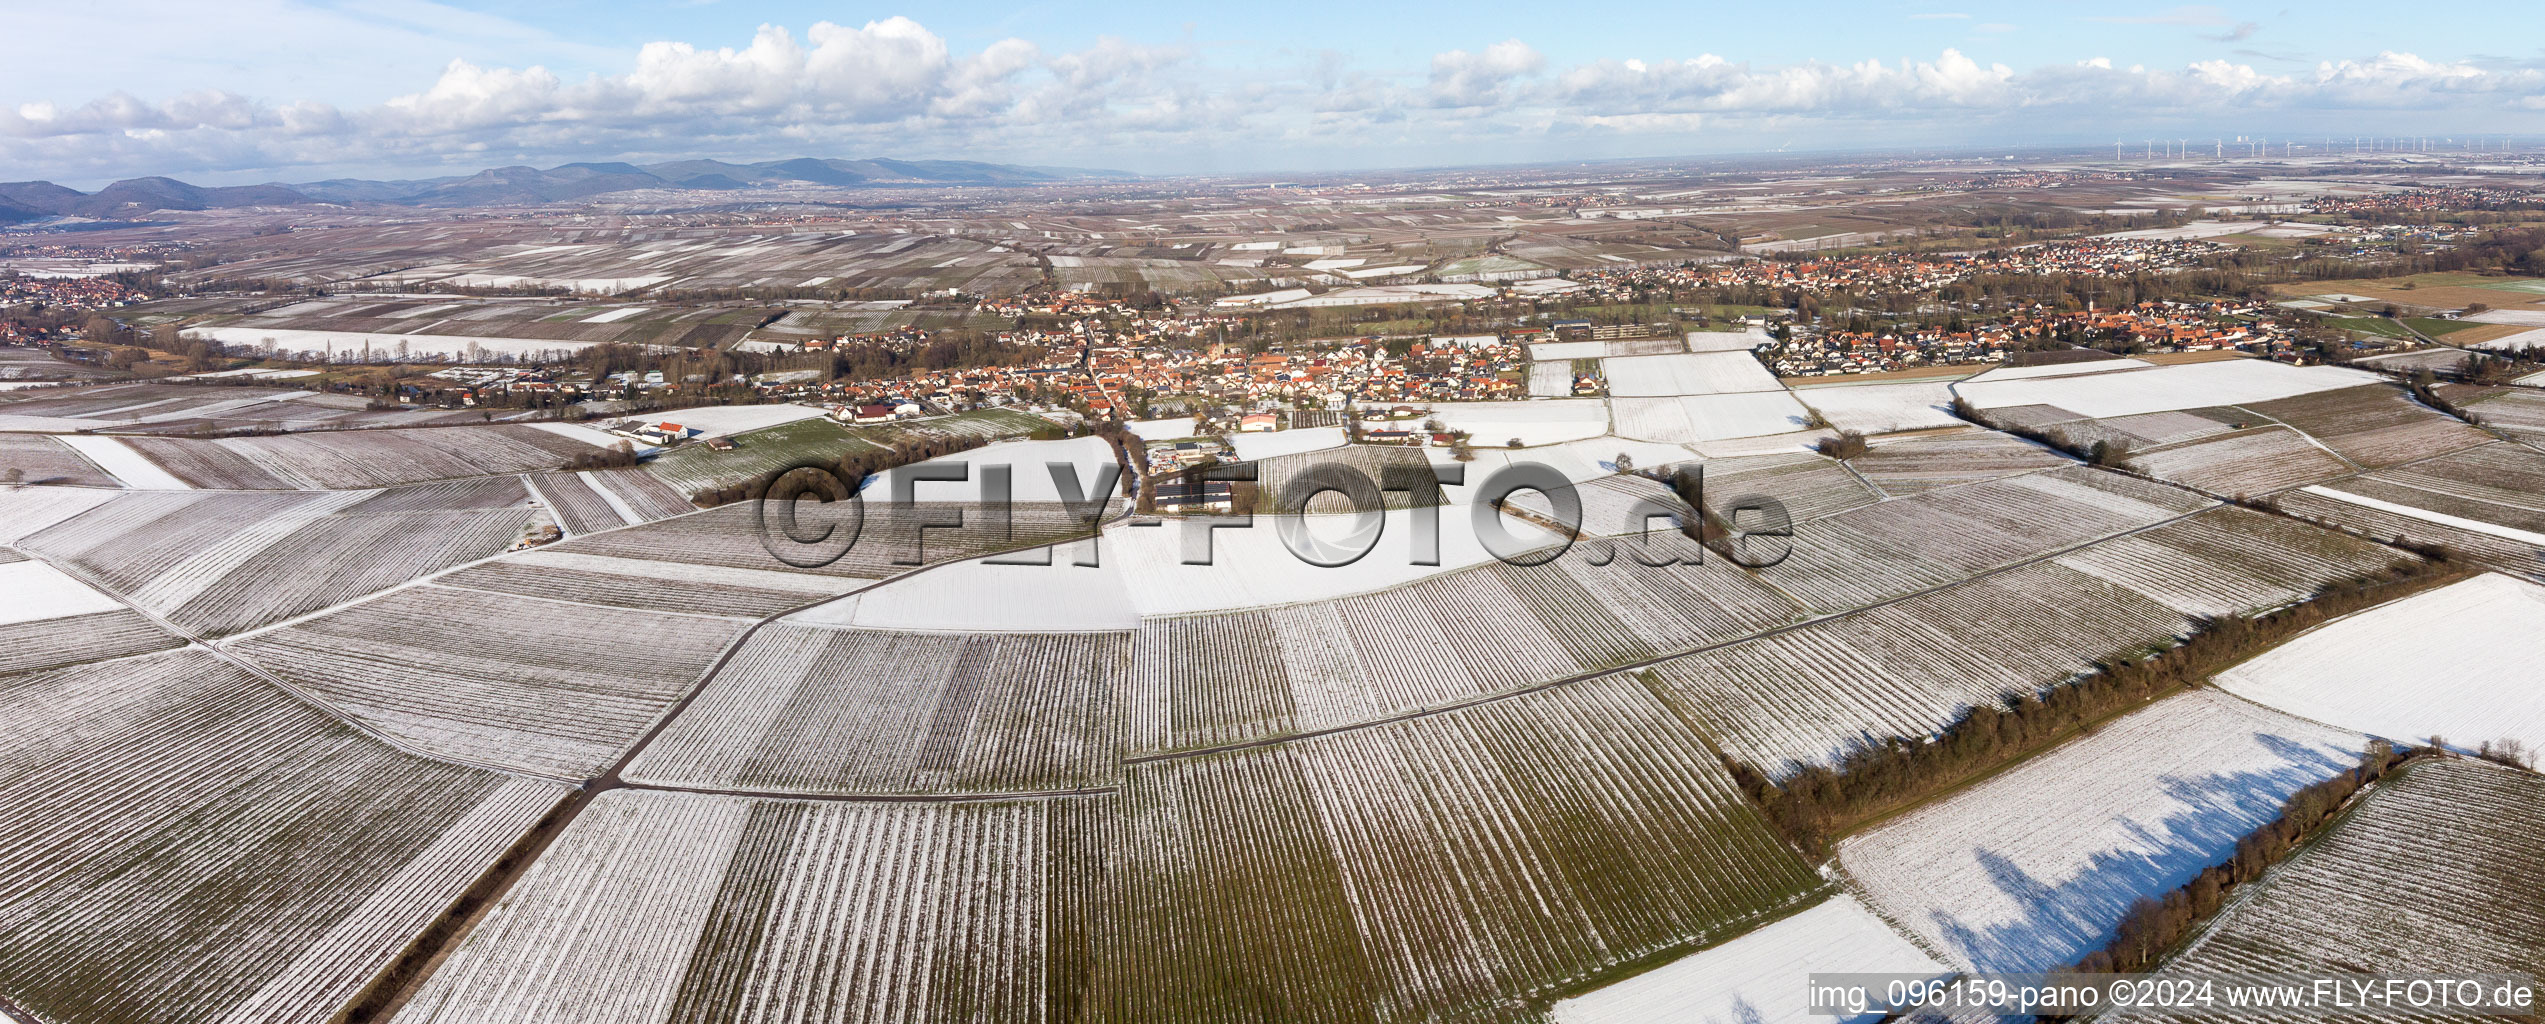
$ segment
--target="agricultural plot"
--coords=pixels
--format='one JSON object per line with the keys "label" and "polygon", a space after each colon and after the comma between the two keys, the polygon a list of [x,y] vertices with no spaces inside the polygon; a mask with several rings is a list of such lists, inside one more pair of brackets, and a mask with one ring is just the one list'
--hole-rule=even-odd
{"label": "agricultural plot", "polygon": [[1531,398],[1566,398],[1572,396],[1575,378],[1570,361],[1534,362],[1529,366],[1528,393]]}
{"label": "agricultural plot", "polygon": [[[1442,489],[1433,483],[1431,460],[1421,448],[1393,445],[1349,445],[1335,448],[1256,460],[1256,511],[1276,515],[1352,513],[1352,501],[1341,491],[1324,491],[1309,495],[1293,491],[1315,486],[1316,474],[1346,471],[1359,474],[1374,483],[1391,483],[1398,477],[1421,484],[1415,488],[1380,491],[1381,505],[1389,510],[1443,504]],[[1306,498],[1303,505],[1292,502],[1294,497]],[[1331,471],[1320,467],[1340,467]]]}
{"label": "agricultural plot", "polygon": [[1035,1022],[1075,1019],[1088,996],[1090,892],[1101,881],[1104,847],[1094,837],[1110,809],[1110,798],[996,802],[811,802],[616,790],[600,795],[427,981],[395,1019],[400,1024],[534,1019],[566,1024],[701,1024],[712,1021],[966,1020]]}
{"label": "agricultural plot", "polygon": [[720,452],[702,445],[682,445],[649,459],[643,468],[679,494],[691,495],[705,488],[730,485],[799,466],[831,466],[845,456],[882,447],[860,433],[826,418],[802,420],[730,436],[737,450]]}
{"label": "agricultural plot", "polygon": [[0,487],[0,543],[15,544],[27,536],[44,530],[62,521],[82,514],[121,496],[117,491],[101,489],[23,486],[19,487]]}
{"label": "agricultural plot", "polygon": [[435,480],[550,470],[595,447],[530,425],[490,425],[324,432],[210,439],[129,437],[120,440],[194,487],[233,489],[329,489],[379,487]]}
{"label": "agricultural plot", "polygon": [[1621,552],[1605,566],[1571,555],[1534,567],[1496,563],[1423,580],[1400,588],[1321,602],[1224,614],[1148,618],[1135,635],[1125,709],[1131,747],[1141,751],[1189,749],[1349,725],[1521,688],[1741,636],[1791,621],[1793,606],[1715,557],[1700,565],[1643,566]]}
{"label": "agricultural plot", "polygon": [[[1242,432],[1226,437],[1238,460],[1259,460],[1341,447],[1349,442],[1346,432],[1342,427],[1296,425],[1289,429],[1261,432]],[[1188,421],[1182,429],[1189,432],[1190,426]]]}
{"label": "agricultural plot", "polygon": [[2131,455],[2126,464],[2131,470],[2210,493],[2231,497],[2259,496],[2356,473],[2356,467],[2295,431],[2282,426],[2269,426],[2208,437]]}
{"label": "agricultural plot", "polygon": [[2291,714],[2408,743],[2439,736],[2462,748],[2497,739],[2516,740],[2531,749],[2545,748],[2545,696],[2535,683],[2545,676],[2545,587],[2495,574],[2486,574],[2333,621],[2218,676],[2217,684],[2225,690]]}
{"label": "agricultural plot", "polygon": [[566,778],[594,777],[700,677],[705,668],[748,624],[741,619],[621,609],[428,584],[407,589],[240,641],[235,650],[335,708],[411,745],[452,759]]}
{"label": "agricultural plot", "polygon": [[1876,434],[1959,426],[1965,422],[1952,414],[1954,398],[1950,384],[1939,380],[1890,384],[1822,386],[1795,390],[1793,395],[1834,428]]}
{"label": "agricultural plot", "polygon": [[92,435],[70,435],[61,437],[61,443],[109,474],[115,486],[161,489],[187,489],[193,485],[169,472],[116,437]]}
{"label": "agricultural plot", "polygon": [[412,413],[372,413],[363,399],[296,390],[159,383],[134,383],[0,394],[0,430],[66,433],[87,430],[149,431],[154,430],[219,430],[251,427],[301,430],[385,424],[416,419]]}
{"label": "agricultural plot", "polygon": [[1953,485],[1991,480],[2038,470],[2073,464],[2073,459],[2053,449],[2003,432],[1974,428],[1942,433],[1872,440],[1866,453],[1848,461],[1853,470],[1886,495],[1899,496]]}
{"label": "agricultural plot", "polygon": [[2455,397],[2475,420],[2483,425],[2507,432],[2532,444],[2545,440],[2545,392],[2523,389],[2502,388],[2471,399]]}
{"label": "agricultural plot", "polygon": [[529,482],[533,492],[544,504],[567,534],[577,535],[630,525],[614,494],[606,494],[593,486],[587,473],[556,472],[534,475]]}
{"label": "agricultural plot", "polygon": [[24,539],[25,547],[81,569],[141,607],[196,635],[218,635],[239,632],[334,605],[463,563],[496,555],[520,536],[533,517],[518,478],[504,477],[451,485],[333,492],[138,492]]}
{"label": "agricultural plot", "polygon": [[1965,967],[1985,971],[2042,970],[2065,964],[2102,945],[2135,900],[2172,890],[2232,852],[2237,839],[2276,816],[2283,800],[2298,789],[2354,767],[2366,742],[2359,734],[2315,725],[2208,691],[2193,691],[2164,700],[1970,787],[1841,842],[1838,859],[1880,910]]}
{"label": "agricultural plot", "polygon": [[2545,454],[2524,446],[2504,443],[2471,448],[2382,470],[2362,479],[2464,499],[2478,507],[2499,507],[2505,515],[2516,515],[2511,510],[2545,513]]}
{"label": "agricultural plot", "polygon": [[1442,713],[1274,745],[1129,765],[1120,801],[1126,827],[1113,848],[1107,949],[1146,951],[1102,958],[1098,986],[1114,1016],[1141,1020],[1453,1018],[1495,1012],[1630,962],[1724,941],[1822,891],[1822,882],[1771,834],[1700,742],[1630,680],[1603,679]]}
{"label": "agricultural plot", "polygon": [[1080,789],[1115,782],[1119,721],[1114,707],[1131,646],[1124,634],[922,634],[830,629],[777,624],[756,632],[700,698],[627,769],[629,779],[697,788],[734,788],[807,794],[1016,793]]}
{"label": "agricultural plot", "polygon": [[1869,505],[1883,499],[1863,478],[1848,470],[1846,463],[1812,452],[1794,452],[1772,455],[1749,455],[1705,461],[1706,502],[1719,511],[1750,495],[1764,495],[1782,503],[1797,523]]}
{"label": "agricultural plot", "polygon": [[2077,465],[1959,486],[1937,489],[1824,517],[1796,530],[1790,556],[1757,575],[1814,608],[1837,611],[1968,578],[1978,573],[2192,513],[2213,503],[2187,491]]}
{"label": "agricultural plot", "polygon": [[478,563],[437,578],[435,584],[612,608],[756,618],[768,616],[833,597],[861,584],[859,580],[834,576],[586,554],[553,548],[536,549]]}
{"label": "agricultural plot", "polygon": [[2328,366],[2296,367],[2271,361],[2246,359],[2045,378],[1970,380],[1954,385],[1956,392],[1984,410],[2045,404],[2074,412],[2077,416],[2099,418],[2262,402],[2383,382],[2383,378],[2363,371]]}
{"label": "agricultural plot", "polygon": [[1433,403],[1430,418],[1439,419],[1450,431],[1467,431],[1477,447],[1499,447],[1516,440],[1522,446],[1550,445],[1609,434],[1610,413],[1607,402],[1594,398],[1511,402]]}
{"label": "agricultural plot", "polygon": [[2098,441],[2109,441],[2143,449],[2203,438],[2234,430],[2261,425],[2261,417],[2231,408],[2160,412],[2101,419],[2081,419],[2050,424],[2044,426],[2061,444],[2088,450]]}
{"label": "agricultural plot", "polygon": [[2223,506],[2166,526],[2106,540],[2042,561],[1867,610],[1661,662],[1651,670],[1668,698],[1730,753],[1775,774],[1805,763],[1828,764],[1851,748],[1889,738],[1931,736],[1973,706],[2063,683],[2106,659],[2173,643],[2200,617],[2248,612],[2304,597],[2329,583],[2383,570],[2403,556],[2354,539],[2242,509]]}
{"label": "agricultural plot", "polygon": [[1690,1022],[1743,1022],[1747,1024],[1801,1024],[1834,1019],[1810,1015],[1806,981],[1813,972],[1844,973],[1942,974],[1947,969],[1848,896],[1839,894],[1810,909],[1717,946],[1597,990],[1555,1003],[1549,1016],[1555,1024],[1686,1024]]}
{"label": "agricultural plot", "polygon": [[0,764],[0,995],[49,1022],[111,1024],[129,1021],[327,1020],[566,793],[566,787],[424,760],[395,751],[201,651],[180,651],[0,678],[9,754]]}
{"label": "agricultural plot", "polygon": [[54,436],[38,434],[0,434],[0,479],[5,479],[12,485],[32,485],[116,487],[121,484],[93,461]]}
{"label": "agricultural plot", "polygon": [[[2538,776],[2483,762],[2449,760],[2415,764],[2382,781],[2340,821],[2231,900],[2208,930],[2165,964],[2159,976],[2238,973],[2441,974],[2533,973],[2545,962],[2545,909],[2534,898],[2536,872],[2545,858],[2545,789]],[[2132,1011],[2108,1019],[2153,1020],[2173,1018]]]}
{"label": "agricultural plot", "polygon": [[2275,506],[2284,512],[2363,536],[2379,539],[2443,545],[2484,565],[2531,580],[2545,582],[2545,534],[2513,528],[2464,515],[2434,511],[2416,504],[2384,500],[2325,486],[2312,486],[2274,497]]}
{"label": "agricultural plot", "polygon": [[[846,501],[804,510],[794,535],[784,533],[783,506],[770,506],[764,526],[762,501],[745,501],[637,526],[573,538],[554,548],[558,550],[650,561],[876,580],[906,572],[922,561],[931,564],[1050,545],[1092,533],[1087,518],[1059,504],[1020,502],[1006,510],[974,503],[920,500],[904,507],[869,495],[859,516]],[[819,535],[826,524],[840,531],[828,545],[798,546],[776,538]],[[1121,502],[1109,502],[1103,514],[1109,518],[1122,512]],[[806,564],[791,564],[772,551],[773,546]],[[935,525],[958,521],[960,528]]]}
{"label": "agricultural plot", "polygon": [[2445,414],[2421,405],[2398,386],[2383,383],[2371,386],[2344,389],[2246,406],[2252,411],[2300,430],[2359,466],[2374,469],[2489,443],[2494,438]]}
{"label": "agricultural plot", "polygon": [[1782,386],[1760,361],[1744,351],[1714,353],[1610,357],[1602,361],[1602,373],[1608,380],[1611,395],[1621,397],[1663,397],[1782,391]]}
{"label": "agricultural plot", "polygon": [[1791,394],[1782,390],[1683,397],[1612,398],[1617,436],[1679,444],[1787,433],[1807,428],[1812,414]]}
{"label": "agricultural plot", "polygon": [[156,627],[144,616],[45,563],[28,559],[14,550],[0,549],[0,672],[18,672],[121,657],[180,646],[185,641]]}

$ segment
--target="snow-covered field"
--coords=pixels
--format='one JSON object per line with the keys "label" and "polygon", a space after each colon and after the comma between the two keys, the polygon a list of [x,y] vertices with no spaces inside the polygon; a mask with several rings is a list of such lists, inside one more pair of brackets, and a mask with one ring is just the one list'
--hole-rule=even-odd
{"label": "snow-covered field", "polygon": [[1887,384],[1831,386],[1796,390],[1795,396],[1836,428],[1870,434],[1958,426],[1964,423],[1951,414],[1953,396],[1949,383],[1940,381]]}
{"label": "snow-covered field", "polygon": [[1175,440],[1195,436],[1193,429],[1194,419],[1189,416],[1126,422],[1125,426],[1131,433],[1145,441]]}
{"label": "snow-covered field", "polygon": [[1772,341],[1765,328],[1751,327],[1739,332],[1721,331],[1691,331],[1686,334],[1685,343],[1688,351],[1702,353],[1753,350]]}
{"label": "snow-covered field", "polygon": [[1597,341],[1575,341],[1571,342],[1545,342],[1528,345],[1531,360],[1543,362],[1579,359],[1599,358],[1606,354],[1605,343]]}
{"label": "snow-covered field", "polygon": [[1965,379],[1966,383],[1992,382],[2054,377],[2065,377],[2117,371],[2147,369],[2157,365],[2136,359],[2118,358],[2069,363],[2051,364],[2022,367],[1994,367]]}
{"label": "snow-covered field", "polygon": [[1721,351],[1712,353],[1616,357],[1605,359],[1602,364],[1613,397],[1660,397],[1778,391],[1782,389],[1776,378],[1755,358],[1744,351]]}
{"label": "snow-covered field", "polygon": [[1687,443],[1788,433],[1804,429],[1809,422],[1809,411],[1789,392],[1778,390],[1746,393],[1667,397],[1613,399],[1617,435],[1671,443]]}
{"label": "snow-covered field", "polygon": [[1528,372],[1528,391],[1531,398],[1563,398],[1571,396],[1574,377],[1570,361],[1532,362]]}
{"label": "snow-covered field", "polygon": [[2134,900],[2172,890],[2232,851],[2237,840],[2275,815],[2290,792],[2355,766],[2366,737],[2292,717],[2205,689],[2171,697],[1961,792],[1842,842],[1838,858],[1882,912],[1967,966],[1985,971],[2040,970],[2064,964],[2101,945]]}
{"label": "snow-covered field", "polygon": [[1449,429],[1469,431],[1472,443],[1479,448],[1504,446],[1509,439],[1516,438],[1525,446],[1546,445],[1609,434],[1608,404],[1597,398],[1515,402],[1434,403],[1430,417],[1441,420]]}
{"label": "snow-covered field", "polygon": [[2476,343],[2474,347],[2495,351],[2516,351],[2545,346],[2545,326],[2504,337]]}
{"label": "snow-covered field", "polygon": [[63,573],[49,564],[31,559],[0,564],[0,624],[12,624],[116,610],[123,607],[118,601]]}
{"label": "snow-covered field", "polygon": [[763,404],[701,407],[644,414],[647,422],[674,423],[699,431],[692,440],[726,435],[825,416],[823,409],[793,404]]}
{"label": "snow-covered field", "polygon": [[1265,432],[1231,434],[1229,441],[1237,458],[1248,461],[1337,447],[1349,442],[1345,432],[1341,427],[1318,427]]}
{"label": "snow-covered field", "polygon": [[94,488],[48,487],[0,487],[0,544],[16,544],[23,538],[101,505],[117,496],[119,492]]}
{"label": "snow-covered field", "polygon": [[614,446],[623,441],[628,442],[639,454],[654,450],[654,446],[644,444],[614,435],[595,427],[571,423],[548,421],[536,421],[526,425],[549,433],[605,448]]}
{"label": "snow-covered field", "polygon": [[1817,1017],[1810,1015],[1805,980],[1814,972],[1925,974],[1946,972],[1944,966],[1898,934],[1850,896],[1840,895],[1798,914],[1632,978],[1554,1004],[1550,1017],[1557,1024],[1785,1024],[1852,1019]]}
{"label": "snow-covered field", "polygon": [[579,322],[589,324],[605,324],[628,318],[646,312],[648,307],[634,306],[612,309]]}
{"label": "snow-covered field", "polygon": [[1990,381],[1971,380],[1955,385],[1956,391],[1982,409],[2048,404],[2095,418],[2267,401],[2378,382],[2385,379],[2367,372],[2331,366],[2295,367],[2271,361],[2248,359],[2158,367],[2150,369],[2055,378]]}
{"label": "snow-covered field", "polygon": [[2444,736],[2452,745],[2470,748],[2485,740],[2517,739],[2535,750],[2545,746],[2545,587],[2496,574],[2486,574],[2333,621],[2217,677],[2220,688],[2288,713],[2405,742]]}
{"label": "snow-covered field", "polygon": [[113,437],[93,435],[63,435],[60,440],[78,451],[129,487],[152,489],[193,489],[191,485]]}
{"label": "snow-covered field", "polygon": [[2469,321],[2485,323],[2545,327],[2545,311],[2535,310],[2509,310],[2496,309],[2467,315],[2462,318]]}
{"label": "snow-covered field", "polygon": [[2302,487],[2302,491],[2416,520],[2527,544],[2545,546],[2545,535],[2520,529],[2356,494],[2321,485]]}
{"label": "snow-covered field", "polygon": [[2126,239],[2166,239],[2177,240],[2211,238],[2250,232],[2268,226],[2266,221],[2231,221],[2195,220],[2178,226],[2142,229],[2112,233],[2095,237]]}

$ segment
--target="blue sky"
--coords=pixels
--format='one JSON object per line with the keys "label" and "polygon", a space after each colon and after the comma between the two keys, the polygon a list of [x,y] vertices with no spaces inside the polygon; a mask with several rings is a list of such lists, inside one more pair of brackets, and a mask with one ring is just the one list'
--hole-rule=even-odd
{"label": "blue sky", "polygon": [[526,7],[459,0],[128,0],[117,5],[32,5],[6,15],[30,56],[0,67],[0,179],[43,177],[84,185],[151,172],[219,182],[455,173],[492,165],[580,159],[896,155],[1116,167],[1153,173],[1247,173],[1812,149],[2053,145],[2160,136],[2529,133],[2545,125],[2545,37],[2511,29],[2534,22],[2533,5],[2463,3],[2412,10],[2369,4],[1888,3],[1383,5],[945,2],[919,5],[572,0]]}

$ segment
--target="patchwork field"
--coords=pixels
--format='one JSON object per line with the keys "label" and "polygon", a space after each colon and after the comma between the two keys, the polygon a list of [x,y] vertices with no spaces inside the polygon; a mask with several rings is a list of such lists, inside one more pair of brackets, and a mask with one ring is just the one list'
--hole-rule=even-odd
{"label": "patchwork field", "polygon": [[1090,836],[1107,801],[907,803],[808,802],[618,790],[600,795],[394,1019],[401,1024],[511,1020],[627,1024],[741,1020],[1062,1020],[1087,998],[1088,890],[1100,882],[1102,848]]}
{"label": "patchwork field", "polygon": [[534,519],[518,478],[497,477],[446,484],[357,491],[297,492],[137,491],[22,539],[25,548],[76,567],[136,604],[191,633],[221,636],[312,612],[505,550]]}
{"label": "patchwork field", "polygon": [[11,484],[102,487],[116,487],[120,484],[96,463],[56,437],[37,434],[0,434],[0,477],[5,477]]}
{"label": "patchwork field", "polygon": [[0,763],[0,995],[49,1021],[102,1024],[131,1021],[326,1020],[565,794],[566,787],[423,760],[397,752],[203,652],[182,651],[0,678],[8,754]]}
{"label": "patchwork field", "polygon": [[2054,557],[1892,603],[1660,662],[1650,670],[1663,695],[1729,753],[1776,775],[1804,763],[1830,764],[1850,749],[1890,736],[1932,736],[1971,707],[2046,689],[2112,658],[2170,645],[2205,616],[2244,613],[2306,597],[2327,584],[2378,572],[2408,556],[2326,531],[2238,508],[2219,508],[2164,526],[2088,545]]}
{"label": "patchwork field", "polygon": [[2269,426],[2211,436],[2133,454],[2125,463],[2131,470],[2228,498],[2255,497],[2357,473],[2356,466],[2295,430],[2279,426]]}
{"label": "patchwork field", "polygon": [[1969,428],[1951,431],[1874,440],[1865,454],[1848,461],[1851,468],[1887,496],[1899,496],[1952,485],[1995,479],[2027,472],[2072,464],[2075,460],[2051,448],[1998,431]]}
{"label": "patchwork field", "polygon": [[521,425],[487,425],[434,428],[343,431],[212,439],[124,437],[121,441],[195,487],[228,489],[359,488],[488,475],[552,470],[595,447],[552,432]]}
{"label": "patchwork field", "polygon": [[2378,468],[2492,442],[2492,437],[2443,413],[2420,404],[2401,388],[2387,384],[2324,392],[2276,401],[2249,404],[2248,409],[2304,432],[2353,463],[2366,468]]}
{"label": "patchwork field", "polygon": [[1017,793],[1087,788],[1116,782],[1121,675],[1128,669],[1130,642],[1123,634],[912,634],[775,625],[757,631],[690,709],[628,768],[631,780],[701,788],[739,788],[782,793]]}
{"label": "patchwork field", "polygon": [[1824,891],[1824,883],[1772,836],[1697,739],[1632,681],[1608,679],[1393,723],[1227,753],[1133,764],[1120,799],[1126,829],[1115,842],[1112,948],[1149,951],[1104,959],[1098,988],[1114,1016],[1163,1020],[1281,1018],[1367,1020],[1414,1014],[1483,1015],[1633,961],[1712,944],[1741,933]]}
{"label": "patchwork field", "polygon": [[414,587],[237,642],[234,650],[334,708],[414,747],[460,761],[566,778],[596,776],[700,675],[749,623],[742,619],[621,609],[429,584]]}
{"label": "patchwork field", "polygon": [[1795,532],[1790,556],[1757,575],[1814,608],[1834,612],[1964,579],[1979,573],[2128,530],[2144,528],[2197,511],[2212,503],[2192,492],[2080,466],[2069,466],[1956,487],[1941,488],[1824,517]]}

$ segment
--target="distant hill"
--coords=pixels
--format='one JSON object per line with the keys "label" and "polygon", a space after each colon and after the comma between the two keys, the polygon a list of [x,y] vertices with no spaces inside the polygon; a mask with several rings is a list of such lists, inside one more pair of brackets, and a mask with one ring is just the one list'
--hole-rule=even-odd
{"label": "distant hill", "polygon": [[708,159],[689,159],[642,166],[623,162],[576,162],[545,169],[522,166],[492,168],[465,176],[389,181],[343,178],[294,184],[203,187],[160,176],[120,180],[94,193],[83,193],[46,181],[0,183],[0,223],[17,223],[62,216],[104,219],[133,218],[164,210],[199,210],[320,203],[369,203],[444,207],[551,203],[638,189],[737,191],[768,187],[880,187],[935,184],[1022,185],[1134,177],[1124,172],[1008,165],[956,160],[832,159],[803,157],[744,164]]}

